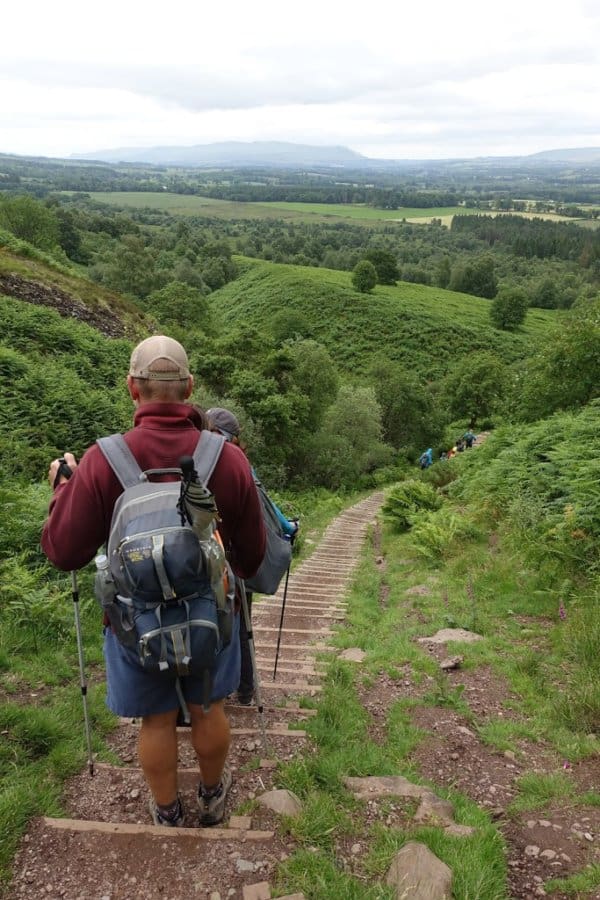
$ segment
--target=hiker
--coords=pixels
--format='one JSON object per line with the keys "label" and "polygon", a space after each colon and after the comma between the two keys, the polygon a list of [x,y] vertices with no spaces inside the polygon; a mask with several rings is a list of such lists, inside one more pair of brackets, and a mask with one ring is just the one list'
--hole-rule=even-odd
{"label": "hiker", "polygon": [[466,449],[471,449],[476,440],[476,436],[471,429],[468,429],[463,436],[463,439],[466,445]]}
{"label": "hiker", "polygon": [[[241,671],[239,684],[237,690],[237,700],[240,705],[250,705],[254,696],[254,680],[248,632],[245,619],[242,614],[240,621],[240,629]],[[230,411],[224,408],[216,407],[207,410],[206,415],[209,421],[211,430],[215,431],[223,435],[226,440],[239,446],[246,453],[246,448],[240,442],[241,426],[236,416]],[[288,519],[274,502],[272,503],[282,530],[291,540],[296,534],[298,530],[298,521]],[[249,619],[251,619],[253,593],[246,590],[246,595]]]}
{"label": "hiker", "polygon": [[427,468],[432,465],[433,461],[433,457],[432,448],[428,448],[425,452],[423,452],[419,458],[419,465],[422,470]]}
{"label": "hiker", "polygon": [[463,451],[467,448],[466,447],[465,441],[461,438],[459,438],[456,443],[456,451],[459,452],[465,452]]}
{"label": "hiker", "polygon": [[[217,654],[210,702],[205,710],[202,705],[203,685],[192,674],[181,678],[143,669],[137,651],[120,643],[106,618],[104,622],[104,648],[107,682],[107,705],[118,716],[141,719],[138,749],[139,761],[151,793],[150,810],[154,824],[175,827],[183,825],[184,815],[177,783],[177,720],[180,704],[177,690],[181,689],[191,717],[191,739],[199,764],[201,778],[198,793],[201,826],[215,825],[223,819],[225,802],[232,775],[226,763],[230,742],[230,729],[222,701],[239,683],[239,616],[234,616],[232,641]],[[125,434],[125,441],[142,470],[178,467],[182,456],[191,455],[209,432],[199,432],[203,421],[188,400],[194,387],[186,353],[180,343],[166,336],[152,336],[137,345],[131,356],[127,387],[135,408],[133,428]],[[109,537],[113,509],[123,489],[97,443],[85,451],[78,465],[71,452],[63,455],[73,477],[62,475],[61,460],[52,461],[48,476],[54,491],[41,541],[46,557],[61,570],[76,570],[88,564]],[[265,552],[265,536],[259,498],[247,459],[238,448],[225,442],[207,484],[215,499],[220,517],[219,532],[232,567],[239,578],[250,577],[258,568]],[[179,476],[162,474],[161,480],[174,481]]]}

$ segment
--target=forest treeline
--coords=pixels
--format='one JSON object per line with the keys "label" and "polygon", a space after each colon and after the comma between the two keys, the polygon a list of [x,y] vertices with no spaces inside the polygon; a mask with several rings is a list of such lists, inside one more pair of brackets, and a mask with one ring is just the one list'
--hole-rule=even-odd
{"label": "forest treeline", "polygon": [[236,275],[231,259],[233,253],[274,262],[352,271],[360,261],[376,254],[387,259],[386,274],[379,283],[408,282],[431,285],[493,299],[500,289],[523,291],[526,307],[569,308],[577,298],[593,296],[600,286],[600,231],[569,223],[507,215],[496,217],[477,214],[454,217],[450,228],[399,223],[368,226],[349,223],[291,223],[276,219],[229,219],[189,216],[180,218],[164,211],[117,209],[98,202],[90,195],[50,195],[42,201],[27,194],[0,193],[0,226],[41,249],[60,248],[71,262],[82,266],[89,277],[115,290],[142,297],[176,279],[192,286],[206,294],[223,286]]}
{"label": "forest treeline", "polygon": [[[148,191],[206,195],[208,190],[223,198],[263,202],[292,200],[317,203],[362,203],[394,209],[401,205],[434,208],[433,197],[463,203],[468,206],[526,210],[525,198],[536,202],[538,211],[559,211],[568,215],[597,217],[600,209],[600,166],[596,163],[573,165],[569,162],[546,162],[530,159],[430,160],[375,164],[359,168],[316,166],[305,168],[262,165],[233,167],[173,167],[138,163],[122,164],[0,155],[0,189],[24,191],[42,197],[55,191]],[[438,205],[456,205],[450,202]]]}

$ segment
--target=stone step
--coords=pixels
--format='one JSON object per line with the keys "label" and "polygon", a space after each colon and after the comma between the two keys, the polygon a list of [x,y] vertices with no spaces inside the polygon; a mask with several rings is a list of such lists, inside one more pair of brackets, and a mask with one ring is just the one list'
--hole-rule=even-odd
{"label": "stone step", "polygon": [[[269,706],[265,705],[263,708],[264,713],[272,712],[286,716],[312,717],[317,715],[318,711],[315,709],[300,707],[293,704],[292,705],[274,706]],[[242,713],[250,715],[257,715],[257,709],[255,705],[244,706],[233,703],[227,705],[226,709],[229,708],[237,714]]]}
{"label": "stone step", "polygon": [[[293,597],[288,594],[285,609],[292,608],[313,609],[316,611],[345,614],[347,610],[347,602],[344,601],[333,604],[327,599],[311,599],[310,596],[306,597],[301,596],[297,597]],[[282,611],[282,603],[276,599],[269,600],[262,600],[253,606],[253,610],[259,611],[262,609],[274,609]]]}
{"label": "stone step", "polygon": [[[328,629],[312,629],[290,628],[285,628],[280,629],[282,634],[306,634],[321,637],[327,636],[331,637],[335,636],[336,632]],[[260,631],[261,634],[266,633],[279,633],[279,628],[277,627],[263,626],[255,627],[255,631]]]}
{"label": "stone step", "polygon": [[[303,730],[292,729],[288,727],[275,727],[265,729],[265,734],[271,736],[279,736],[299,738],[305,738],[306,734]],[[261,729],[248,727],[246,728],[231,728],[231,734],[239,736],[246,735],[262,734]],[[119,723],[134,728],[139,729],[140,726],[138,720],[125,720],[121,719]],[[191,735],[191,728],[188,726],[177,726],[177,733],[184,735]],[[113,767],[107,764],[97,764],[97,768],[110,768],[125,769],[128,767]],[[257,707],[253,707],[255,711]]]}
{"label": "stone step", "polygon": [[[310,667],[302,666],[285,665],[286,660],[279,658],[277,661],[277,672],[288,672],[292,675],[306,675],[315,678],[320,678],[323,672],[316,669],[311,669]],[[272,672],[276,661],[262,660],[255,664],[259,672]]]}
{"label": "stone step", "polygon": [[[286,648],[292,650],[306,650],[329,653],[334,652],[338,652],[338,648],[331,647],[331,646],[307,643],[308,644],[298,644],[286,642],[282,640],[280,646],[280,653]],[[275,651],[276,647],[276,640],[268,641],[260,641],[254,640],[255,649],[269,649]],[[278,629],[271,629],[274,631],[278,631]],[[286,633],[282,630],[282,634]]]}
{"label": "stone step", "polygon": [[261,691],[268,690],[283,690],[302,694],[311,695],[322,691],[322,686],[317,684],[310,684],[306,682],[287,683],[268,681],[261,682]]}
{"label": "stone step", "polygon": [[[327,620],[330,621],[334,619],[338,620],[346,618],[343,612],[333,613],[322,613],[314,611],[306,607],[291,607],[285,609],[285,619],[295,616],[307,619]],[[262,619],[269,618],[268,614],[258,617],[259,610],[257,610],[257,615],[252,617],[255,625],[259,625]]]}
{"label": "stone step", "polygon": [[164,840],[172,840],[191,839],[212,841],[219,840],[261,841],[271,840],[274,836],[274,832],[237,828],[170,828],[140,823],[119,823],[90,820],[44,817],[43,824],[50,829],[79,832],[129,836],[141,834],[158,837]]}

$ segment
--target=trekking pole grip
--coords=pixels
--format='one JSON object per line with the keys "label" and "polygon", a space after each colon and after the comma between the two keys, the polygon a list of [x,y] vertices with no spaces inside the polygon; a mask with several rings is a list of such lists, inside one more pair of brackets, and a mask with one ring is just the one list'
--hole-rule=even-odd
{"label": "trekking pole grip", "polygon": [[56,474],[53,485],[53,489],[56,489],[60,481],[61,477],[65,477],[67,480],[72,477],[73,471],[69,465],[68,465],[64,456],[63,456],[58,459],[59,465]]}

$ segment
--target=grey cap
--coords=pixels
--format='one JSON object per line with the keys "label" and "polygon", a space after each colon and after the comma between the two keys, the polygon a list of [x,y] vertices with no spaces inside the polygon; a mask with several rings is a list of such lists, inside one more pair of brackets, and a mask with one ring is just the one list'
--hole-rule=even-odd
{"label": "grey cap", "polygon": [[205,411],[211,426],[219,431],[228,439],[239,436],[241,428],[238,420],[232,412],[224,408],[212,408]]}

